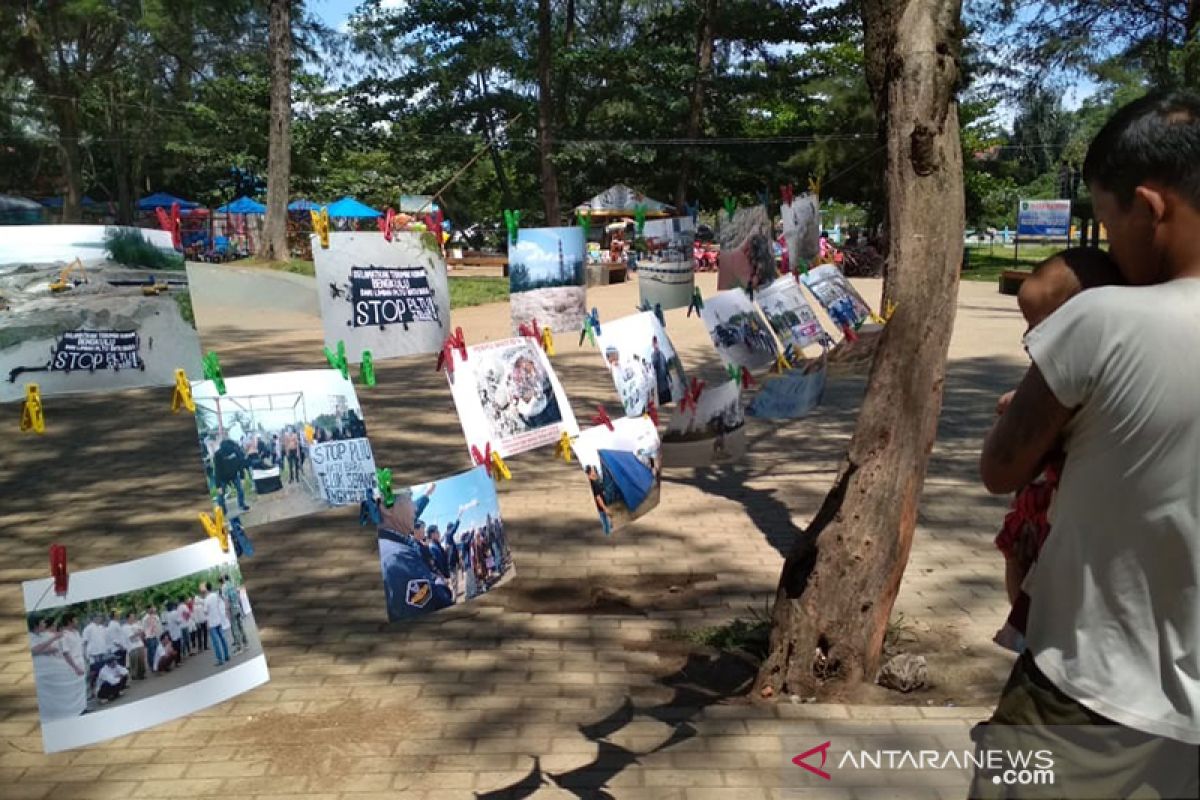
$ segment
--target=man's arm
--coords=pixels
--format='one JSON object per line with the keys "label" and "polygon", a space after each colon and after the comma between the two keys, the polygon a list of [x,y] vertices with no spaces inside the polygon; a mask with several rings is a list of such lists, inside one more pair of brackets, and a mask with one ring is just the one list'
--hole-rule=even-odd
{"label": "man's arm", "polygon": [[997,421],[985,440],[980,461],[980,472],[984,484],[989,491],[998,494],[1014,491],[1032,481],[1038,474],[1048,453],[1052,450],[1063,428],[1071,417],[1072,410],[1063,406],[1048,386],[1039,368],[1035,364],[1030,367],[1015,394],[1008,409]]}

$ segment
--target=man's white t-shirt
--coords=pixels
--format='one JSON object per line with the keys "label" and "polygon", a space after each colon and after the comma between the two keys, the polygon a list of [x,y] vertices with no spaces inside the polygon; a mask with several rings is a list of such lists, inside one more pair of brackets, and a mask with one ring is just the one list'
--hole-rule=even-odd
{"label": "man's white t-shirt", "polygon": [[82,637],[85,643],[87,656],[90,660],[109,651],[109,640],[107,628],[93,621],[86,625],[82,633]]}
{"label": "man's white t-shirt", "polygon": [[145,646],[142,636],[142,629],[140,625],[136,623],[126,623],[122,625],[122,629],[125,639],[127,645],[126,649],[131,652]]}
{"label": "man's white t-shirt", "polygon": [[1150,287],[1104,287],[1080,293],[1025,336],[1027,350],[1060,403],[1077,411],[1066,430],[1066,460],[1055,502],[1051,531],[1030,581],[1031,609],[1026,640],[1037,665],[1059,689],[1093,711],[1130,728],[1194,744],[1200,743],[1200,279],[1186,279]]}
{"label": "man's white t-shirt", "polygon": [[217,628],[222,627],[223,617],[223,605],[221,599],[216,592],[209,592],[204,600],[206,620],[209,628]]}

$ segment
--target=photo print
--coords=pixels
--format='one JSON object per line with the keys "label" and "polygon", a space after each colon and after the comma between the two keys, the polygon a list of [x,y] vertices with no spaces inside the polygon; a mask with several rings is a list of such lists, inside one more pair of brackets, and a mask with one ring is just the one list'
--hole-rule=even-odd
{"label": "photo print", "polygon": [[178,367],[193,375],[201,371],[201,351],[186,274],[181,270],[155,270],[126,267],[106,259],[91,257],[86,261],[0,264],[0,376],[0,403],[24,399],[26,383],[38,383],[42,397],[73,393],[101,392],[150,386],[173,386]]}
{"label": "photo print", "polygon": [[597,336],[597,346],[610,372],[627,416],[634,417],[647,413],[651,400],[660,408],[676,403],[683,395],[687,381],[682,365],[662,325],[653,312],[643,312],[603,323],[601,334]]}
{"label": "photo print", "polygon": [[432,236],[421,232],[396,232],[389,243],[380,232],[331,232],[328,250],[314,245],[313,252],[325,343],[333,351],[344,340],[349,363],[360,363],[363,350],[369,350],[374,360],[438,352],[449,331],[450,303],[446,262]]}
{"label": "photo print", "polygon": [[705,300],[701,315],[714,345],[724,362],[756,372],[767,369],[775,364],[778,352],[775,340],[767,323],[742,289],[733,289],[721,292]]}
{"label": "photo print", "polygon": [[267,665],[235,554],[222,552],[216,540],[208,539],[173,551],[96,569],[71,573],[67,596],[56,596],[51,577],[22,584],[44,748],[49,753],[85,746],[155,726],[227,700],[269,681]]}
{"label": "photo print", "polygon": [[736,210],[732,221],[725,215],[721,216],[718,236],[720,245],[718,265],[718,289],[723,290],[735,288],[757,289],[771,283],[778,275],[775,259],[771,221],[764,206],[760,204]]}
{"label": "photo print", "polygon": [[656,426],[648,417],[627,417],[612,420],[613,429],[600,425],[586,429],[573,441],[572,448],[589,482],[589,490],[605,534],[610,535],[655,508],[659,503],[662,465],[660,440]]}
{"label": "photo print", "polygon": [[637,276],[640,302],[651,306],[660,305],[663,310],[688,307],[691,301],[694,287],[694,265],[693,248],[695,237],[695,224],[690,216],[646,221],[643,231],[646,252],[638,257]]}
{"label": "photo print", "polygon": [[739,460],[746,451],[744,416],[738,384],[729,381],[715,387],[705,387],[697,403],[675,413],[669,422],[663,437],[663,457],[667,467],[704,467],[716,463],[726,463]]}
{"label": "photo print", "polygon": [[412,618],[475,599],[511,579],[515,574],[493,480],[482,465],[458,475],[396,492],[394,505],[381,507],[381,522],[377,531],[388,618],[393,622]]}
{"label": "photo print", "polygon": [[780,375],[767,378],[745,411],[752,417],[768,419],[797,419],[808,415],[821,404],[826,383],[827,368],[823,358],[808,363],[806,368],[789,370]]}
{"label": "photo print", "polygon": [[532,338],[519,337],[467,347],[468,357],[464,362],[456,351],[454,370],[449,376],[452,394],[469,450],[473,445],[483,454],[487,445],[504,457],[558,442],[563,431],[575,436],[578,428],[570,403],[545,353]]}
{"label": "photo print", "polygon": [[375,464],[360,406],[352,384],[336,370],[310,370],[225,378],[226,394],[220,396],[211,381],[192,382],[201,450],[210,491],[221,500],[230,517],[240,517],[244,528],[313,513],[339,506],[359,504],[376,485]]}
{"label": "photo print", "polygon": [[538,324],[555,332],[576,332],[582,325],[585,314],[586,284],[585,247],[583,229],[579,227],[519,229],[517,243],[508,248],[512,331],[516,332],[520,325],[536,320]]}
{"label": "photo print", "polygon": [[800,278],[825,309],[834,323],[840,329],[848,324],[852,328],[870,319],[871,310],[861,296],[853,287],[838,267],[828,263],[810,270]]}
{"label": "photo print", "polygon": [[784,241],[790,270],[794,273],[799,273],[818,257],[820,248],[820,215],[818,198],[809,192],[794,198],[792,203],[781,203],[781,215]]}
{"label": "photo print", "polygon": [[754,297],[772,329],[784,348],[791,346],[798,357],[802,355],[805,348],[831,341],[808,302],[796,278],[785,274],[757,292]]}

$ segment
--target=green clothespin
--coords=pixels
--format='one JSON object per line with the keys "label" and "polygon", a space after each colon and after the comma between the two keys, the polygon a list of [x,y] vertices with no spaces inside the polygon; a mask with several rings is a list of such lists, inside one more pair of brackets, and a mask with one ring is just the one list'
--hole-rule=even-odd
{"label": "green clothespin", "polygon": [[325,346],[324,350],[327,360],[331,368],[338,369],[341,373],[344,379],[349,379],[349,367],[346,357],[344,341],[339,341],[336,354],[329,348]]}
{"label": "green clothespin", "polygon": [[376,383],[375,369],[373,363],[373,356],[369,350],[363,350],[360,366],[360,379],[362,383],[369,387],[374,387]]}
{"label": "green clothespin", "polygon": [[385,506],[390,507],[395,504],[395,494],[392,485],[392,471],[388,468],[376,469],[377,485]]}
{"label": "green clothespin", "polygon": [[510,244],[516,244],[518,239],[518,234],[520,215],[520,210],[504,210],[504,214],[505,224],[508,232]]}
{"label": "green clothespin", "polygon": [[727,373],[729,378],[740,386],[741,384],[742,367],[731,364],[727,364]]}
{"label": "green clothespin", "polygon": [[737,203],[734,197],[726,197],[724,200],[724,207],[727,213],[729,221],[733,219],[735,211],[737,208]]}
{"label": "green clothespin", "polygon": [[204,379],[213,381],[219,395],[224,395],[226,392],[226,388],[217,354],[211,351],[203,357],[202,363]]}
{"label": "green clothespin", "polygon": [[585,242],[590,238],[591,222],[590,214],[585,214],[581,212],[577,212],[576,217],[577,223],[582,229]]}
{"label": "green clothespin", "polygon": [[854,330],[856,331],[860,330],[865,321],[865,318],[860,318],[855,322],[854,326]]}
{"label": "green clothespin", "polygon": [[640,237],[643,235],[645,224],[647,209],[646,204],[639,204],[634,207],[636,227],[636,234]]}
{"label": "green clothespin", "polygon": [[688,309],[687,316],[690,317],[694,309],[698,317],[701,313],[704,307],[704,303],[700,289],[698,286],[694,287],[692,297]]}

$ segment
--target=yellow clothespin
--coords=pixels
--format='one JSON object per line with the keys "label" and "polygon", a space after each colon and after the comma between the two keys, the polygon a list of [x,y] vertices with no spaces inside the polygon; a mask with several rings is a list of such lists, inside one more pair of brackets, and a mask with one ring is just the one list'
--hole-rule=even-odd
{"label": "yellow clothespin", "polygon": [[547,356],[554,356],[555,354],[553,338],[550,328],[546,327],[541,330],[541,344]]}
{"label": "yellow clothespin", "polygon": [[565,461],[569,462],[572,460],[571,453],[572,455],[571,437],[565,430],[561,435],[557,447],[556,456],[562,457]]}
{"label": "yellow clothespin", "polygon": [[808,189],[811,194],[818,197],[820,194],[821,181],[820,177],[810,176],[808,179]]}
{"label": "yellow clothespin", "polygon": [[183,369],[175,369],[175,388],[172,403],[172,412],[177,413],[181,407],[186,407],[189,412],[195,413],[195,405],[192,393],[190,387],[190,383]]}
{"label": "yellow clothespin", "polygon": [[889,300],[887,303],[882,319],[885,323],[890,321],[897,307],[893,301]]}
{"label": "yellow clothespin", "polygon": [[304,429],[304,434],[307,442],[312,443],[315,439],[315,430],[312,425],[306,423]]}
{"label": "yellow clothespin", "polygon": [[498,479],[511,480],[511,472],[497,451],[492,451],[491,454],[493,469],[493,474]]}
{"label": "yellow clothespin", "polygon": [[793,365],[788,360],[787,355],[783,352],[778,352],[775,365],[775,369],[781,374],[792,368]]}
{"label": "yellow clothespin", "polygon": [[323,207],[320,211],[314,210],[310,211],[312,222],[313,231],[318,237],[322,249],[329,249],[329,243],[330,220],[327,208]]}
{"label": "yellow clothespin", "polygon": [[213,512],[212,516],[203,512],[199,513],[200,520],[208,535],[218,541],[223,552],[229,552],[229,537],[226,529],[224,513],[221,507],[218,505],[213,507]]}
{"label": "yellow clothespin", "polygon": [[26,396],[22,411],[20,423],[20,432],[32,431],[39,434],[44,433],[45,428],[42,403],[38,384],[27,384],[26,389]]}

